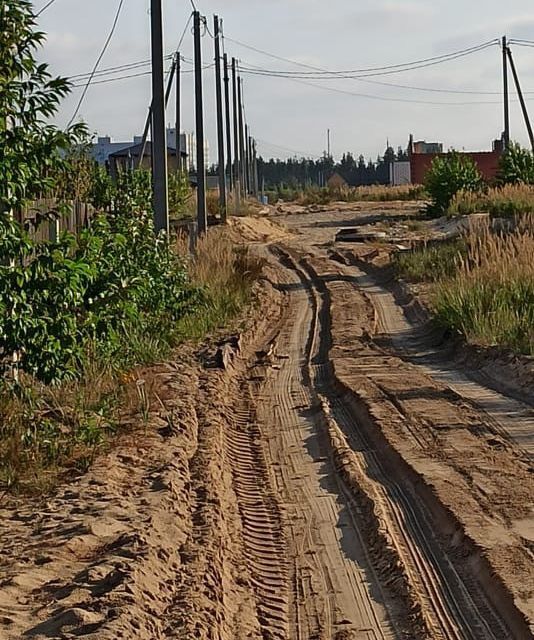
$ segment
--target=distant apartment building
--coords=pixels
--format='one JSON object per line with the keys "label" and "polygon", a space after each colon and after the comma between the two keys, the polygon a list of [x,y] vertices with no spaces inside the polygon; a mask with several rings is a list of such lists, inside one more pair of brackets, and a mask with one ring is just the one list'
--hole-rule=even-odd
{"label": "distant apartment building", "polygon": [[[181,136],[181,149],[187,153],[187,169],[190,171],[194,171],[196,167],[196,138],[194,133],[183,133]],[[204,143],[204,162],[206,171],[210,165],[210,152],[208,139],[206,139]],[[175,147],[175,128],[167,128],[167,142],[168,146]]]}
{"label": "distant apartment building", "polygon": [[421,154],[438,154],[443,153],[443,143],[438,142],[415,141],[417,142],[412,142],[412,153]]}
{"label": "distant apartment building", "polygon": [[97,137],[97,142],[92,145],[92,153],[93,157],[99,164],[104,165],[109,160],[109,156],[114,153],[119,152],[134,144],[139,144],[141,141],[141,137],[134,137],[133,141],[125,142],[113,142],[110,136]]}
{"label": "distant apartment building", "polygon": [[[123,159],[128,158],[139,157],[142,141],[142,136],[134,136],[133,141],[125,142],[112,141],[110,136],[97,137],[97,142],[92,145],[92,156],[99,164],[103,165],[110,162],[112,156],[116,159],[121,157],[121,164],[124,164]],[[196,151],[191,140],[195,137],[192,134],[180,133],[180,156],[182,160],[182,167],[188,170],[190,169],[190,163],[194,161]],[[175,129],[168,128],[167,131],[167,143],[169,154],[176,154],[176,140]],[[150,166],[150,163],[146,156],[151,146],[149,141],[146,146],[143,162],[143,166]]]}

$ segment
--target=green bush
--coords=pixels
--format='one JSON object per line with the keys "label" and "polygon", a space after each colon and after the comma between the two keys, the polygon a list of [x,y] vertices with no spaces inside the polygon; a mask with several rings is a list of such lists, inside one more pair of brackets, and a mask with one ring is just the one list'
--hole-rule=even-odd
{"label": "green bush", "polygon": [[428,210],[429,214],[442,215],[447,211],[456,193],[460,191],[478,191],[482,186],[482,177],[473,160],[469,157],[454,151],[444,156],[435,157],[430,168],[425,177],[424,186],[431,200]]}
{"label": "green bush", "polygon": [[185,267],[170,247],[165,236],[156,236],[149,214],[128,210],[96,216],[91,228],[83,231],[78,242],[72,234],[64,233],[57,243],[35,243],[21,226],[5,213],[0,220],[0,347],[4,354],[18,353],[19,367],[46,383],[56,383],[62,380],[76,378],[80,373],[88,344],[94,344],[101,356],[118,368],[134,364],[125,345],[129,334],[133,331],[158,340],[161,345],[172,342],[173,325],[184,315],[196,308],[203,300],[201,292],[190,285]]}
{"label": "green bush", "polygon": [[502,155],[500,159],[499,166],[498,179],[501,184],[517,184],[521,183],[528,184],[534,184],[534,154],[529,150],[523,148],[517,143],[512,143]]}

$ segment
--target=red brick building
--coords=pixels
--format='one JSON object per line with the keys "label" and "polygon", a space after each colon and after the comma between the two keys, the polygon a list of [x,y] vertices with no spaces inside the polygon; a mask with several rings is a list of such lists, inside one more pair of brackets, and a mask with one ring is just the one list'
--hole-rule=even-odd
{"label": "red brick building", "polygon": [[[483,177],[488,182],[492,182],[496,177],[498,170],[499,160],[502,153],[502,144],[500,140],[495,140],[493,144],[493,151],[481,152],[460,152],[461,154],[469,157],[474,161]],[[410,140],[409,154],[412,184],[422,184],[426,173],[430,167],[433,159],[438,156],[446,156],[446,153],[417,153],[417,144]]]}

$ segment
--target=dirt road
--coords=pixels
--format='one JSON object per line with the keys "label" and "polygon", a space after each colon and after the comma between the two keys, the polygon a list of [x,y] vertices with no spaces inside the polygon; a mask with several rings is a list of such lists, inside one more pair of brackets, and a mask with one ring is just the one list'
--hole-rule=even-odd
{"label": "dirt road", "polygon": [[[258,303],[238,335],[222,345],[207,345],[199,354],[160,372],[159,385],[165,389],[152,409],[154,428],[123,450],[99,461],[93,472],[46,503],[7,507],[0,512],[0,569],[0,638],[184,639],[243,640],[247,638],[291,640],[521,640],[534,637],[534,532],[531,448],[534,429],[530,405],[496,390],[470,372],[446,361],[384,283],[362,269],[350,247],[333,244],[336,228],[381,212],[340,209],[319,211],[283,210],[271,220],[233,219],[236,234],[266,260]],[[136,472],[128,475],[128,455]]]}

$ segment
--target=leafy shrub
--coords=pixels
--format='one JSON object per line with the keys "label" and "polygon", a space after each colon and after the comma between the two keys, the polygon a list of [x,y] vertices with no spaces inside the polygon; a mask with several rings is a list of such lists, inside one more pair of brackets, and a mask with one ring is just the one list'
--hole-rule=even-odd
{"label": "leafy shrub", "polygon": [[444,156],[438,156],[433,159],[431,166],[425,177],[424,186],[431,200],[428,212],[437,215],[441,215],[447,211],[455,194],[461,190],[466,191],[478,191],[482,185],[482,177],[473,160],[469,157],[454,151]]}
{"label": "leafy shrub", "polygon": [[517,143],[512,143],[500,157],[498,179],[501,184],[516,184],[521,183],[530,184],[534,184],[534,154],[529,150],[523,148]]}
{"label": "leafy shrub", "polygon": [[180,172],[174,172],[169,174],[168,186],[169,200],[169,216],[171,220],[179,220],[193,216],[194,198],[187,174]]}
{"label": "leafy shrub", "polygon": [[190,285],[185,267],[172,250],[165,236],[156,236],[148,213],[134,213],[128,211],[96,216],[91,228],[83,231],[78,243],[73,235],[64,234],[57,243],[35,243],[21,226],[5,213],[0,221],[0,347],[5,354],[19,353],[19,367],[46,383],[56,383],[63,379],[78,377],[88,342],[94,343],[104,357],[120,366],[132,365],[122,354],[126,336],[132,331],[155,337],[162,343],[172,340],[172,326],[185,314],[197,307],[203,301],[200,291]]}

